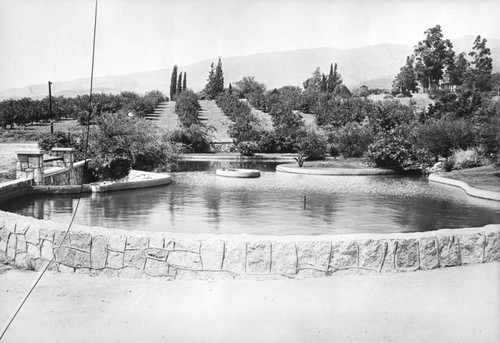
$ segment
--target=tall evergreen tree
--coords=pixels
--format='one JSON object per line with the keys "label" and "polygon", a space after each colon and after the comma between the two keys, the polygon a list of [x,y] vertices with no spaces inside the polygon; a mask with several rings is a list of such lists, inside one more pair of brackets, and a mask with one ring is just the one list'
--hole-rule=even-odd
{"label": "tall evergreen tree", "polygon": [[337,87],[341,85],[342,83],[342,78],[340,74],[337,69],[337,63],[334,64],[336,65],[331,64],[330,72],[327,81],[327,90],[329,93],[333,93]]}
{"label": "tall evergreen tree", "polygon": [[182,91],[182,71],[179,75],[177,83],[177,94],[181,93]]}
{"label": "tall evergreen tree", "polygon": [[186,72],[184,72],[183,81],[183,85],[182,90],[185,91],[187,87],[187,79]]}
{"label": "tall evergreen tree", "polygon": [[215,71],[213,62],[212,61],[210,68],[209,75],[207,80],[207,84],[205,86],[204,91],[205,95],[209,98],[211,98],[213,93],[213,88]]}
{"label": "tall evergreen tree", "polygon": [[219,93],[224,92],[224,82],[222,66],[221,58],[219,58],[217,66],[215,68],[213,63],[211,64],[211,68],[207,82],[204,91],[209,99],[215,99]]}
{"label": "tall evergreen tree", "polygon": [[322,74],[322,77],[320,89],[321,92],[327,92],[328,88],[328,83],[327,79],[328,80],[326,75],[324,74]]}
{"label": "tall evergreen tree", "polygon": [[170,90],[170,99],[173,101],[177,92],[177,65],[174,65],[171,77]]}
{"label": "tall evergreen tree", "polygon": [[219,58],[217,66],[215,71],[214,84],[214,98],[215,98],[217,94],[223,92],[224,90],[224,80],[222,66],[221,58]]}
{"label": "tall evergreen tree", "polygon": [[406,62],[405,66],[401,67],[400,72],[396,76],[395,80],[393,82],[393,90],[399,93],[411,92],[415,92],[417,85],[416,76],[414,68],[414,61],[413,57],[407,56]]}

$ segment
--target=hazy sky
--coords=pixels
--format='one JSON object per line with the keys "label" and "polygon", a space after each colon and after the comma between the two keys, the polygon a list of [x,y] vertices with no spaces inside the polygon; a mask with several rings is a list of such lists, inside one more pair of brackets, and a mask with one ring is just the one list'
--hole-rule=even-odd
{"label": "hazy sky", "polygon": [[[183,65],[210,58],[246,55],[255,53],[321,47],[349,48],[382,43],[398,43],[412,46],[422,39],[425,30],[440,23],[446,39],[479,34],[487,38],[500,38],[500,0],[343,0],[176,0],[99,0],[98,7],[95,76],[122,74],[170,67],[174,64]],[[91,55],[95,0],[0,0],[0,90],[41,83],[69,80],[90,75]]]}

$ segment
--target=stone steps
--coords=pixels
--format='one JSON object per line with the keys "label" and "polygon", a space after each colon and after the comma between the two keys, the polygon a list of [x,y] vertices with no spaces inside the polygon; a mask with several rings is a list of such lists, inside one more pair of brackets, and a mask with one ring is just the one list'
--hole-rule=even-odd
{"label": "stone steps", "polygon": [[232,140],[229,134],[229,125],[231,124],[231,120],[226,116],[224,114],[220,108],[219,108],[214,100],[200,100],[201,110],[198,117],[203,124],[209,127],[213,127],[216,131],[212,133],[213,139],[216,142],[227,142]]}

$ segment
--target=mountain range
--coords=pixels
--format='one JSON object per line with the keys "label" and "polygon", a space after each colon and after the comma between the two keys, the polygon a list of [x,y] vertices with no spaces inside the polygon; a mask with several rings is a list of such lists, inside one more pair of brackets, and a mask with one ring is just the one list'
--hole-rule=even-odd
{"label": "mountain range", "polygon": [[[304,81],[309,78],[316,67],[320,67],[323,73],[327,74],[331,63],[337,63],[345,85],[352,89],[364,84],[371,88],[390,88],[394,77],[405,63],[406,57],[412,54],[414,47],[400,44],[380,44],[350,49],[339,49],[327,47],[278,52],[261,53],[245,56],[222,58],[225,85],[241,80],[245,76],[254,76],[256,80],[263,83],[270,89],[288,85],[301,86]],[[94,78],[94,93],[119,93],[123,91],[131,91],[142,93],[157,89],[168,95],[172,68],[144,71],[124,75],[102,76]],[[217,57],[187,65],[179,65],[178,72],[187,72],[187,87],[199,92],[206,84],[211,63],[217,64]],[[52,82],[52,95],[70,97],[82,94],[88,94],[90,81],[89,77],[68,81]],[[47,96],[47,84],[40,84],[7,90],[0,93],[0,99],[25,97],[40,98]],[[500,71],[500,39],[487,39],[487,46],[491,51],[494,72]],[[455,53],[470,52],[475,36],[468,36],[452,40]]]}

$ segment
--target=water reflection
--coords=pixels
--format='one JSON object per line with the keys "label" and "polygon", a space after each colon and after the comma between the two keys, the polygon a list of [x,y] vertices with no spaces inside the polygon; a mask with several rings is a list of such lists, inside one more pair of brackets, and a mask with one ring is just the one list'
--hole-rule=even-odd
{"label": "water reflection", "polygon": [[[339,176],[329,177],[286,174],[262,171],[260,179],[236,179],[216,177],[213,171],[173,172],[174,183],[168,186],[103,194],[86,195],[82,199],[76,221],[80,224],[130,230],[134,229],[156,231],[204,233],[238,233],[278,235],[291,234],[338,234],[372,232],[404,232],[423,231],[444,228],[475,227],[493,223],[500,223],[499,203],[470,197],[458,188],[430,183],[423,177],[377,176],[365,177]],[[76,202],[74,197],[59,196],[51,197],[23,198],[4,205],[2,209],[39,218],[68,222]],[[219,168],[222,162],[207,164],[199,168]]]}

